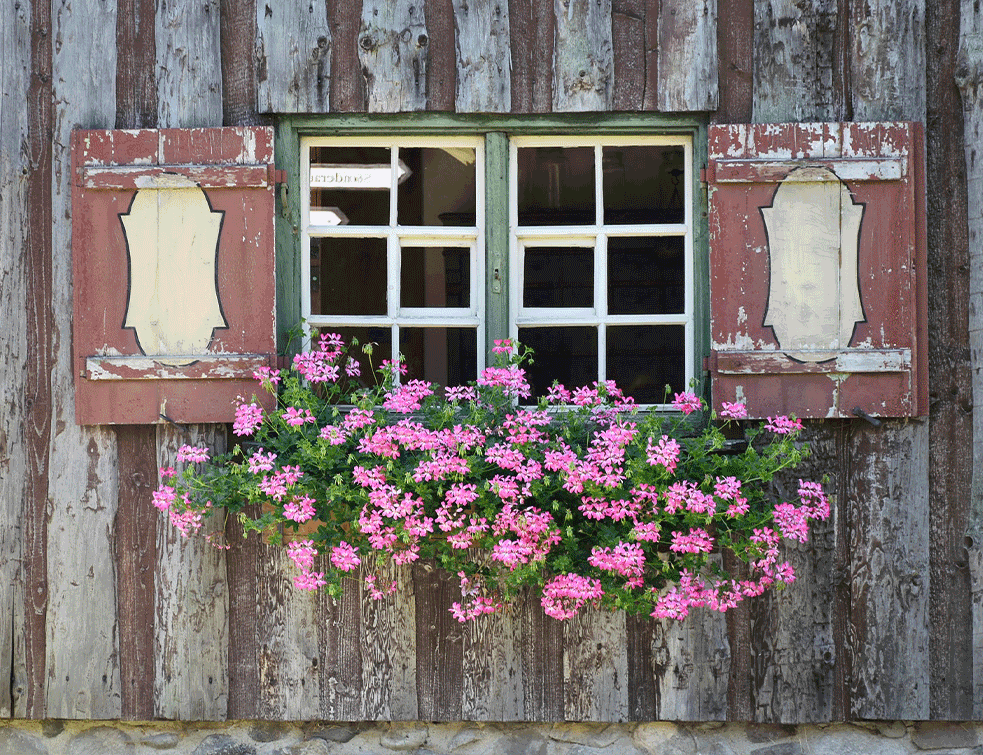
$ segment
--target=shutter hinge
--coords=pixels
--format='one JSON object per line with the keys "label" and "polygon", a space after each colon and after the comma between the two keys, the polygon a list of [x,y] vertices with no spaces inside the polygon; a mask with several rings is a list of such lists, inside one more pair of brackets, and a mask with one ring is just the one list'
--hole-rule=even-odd
{"label": "shutter hinge", "polygon": [[286,183],[286,170],[278,169],[272,164],[268,164],[268,179],[271,184],[281,184]]}
{"label": "shutter hinge", "polygon": [[699,175],[699,179],[701,184],[705,187],[707,186],[710,178],[710,172],[708,167],[705,166],[700,168]]}
{"label": "shutter hinge", "polygon": [[718,355],[717,351],[711,351],[709,355],[703,357],[703,368],[704,372],[715,373],[718,368]]}

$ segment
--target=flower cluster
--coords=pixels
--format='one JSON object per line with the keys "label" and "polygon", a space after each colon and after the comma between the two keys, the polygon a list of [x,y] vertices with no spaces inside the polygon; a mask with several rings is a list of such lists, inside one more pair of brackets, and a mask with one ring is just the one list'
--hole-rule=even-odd
{"label": "flower cluster", "polygon": [[[530,351],[508,341],[495,342],[496,361],[473,384],[443,389],[420,379],[408,379],[402,362],[383,362],[375,386],[362,376],[365,360],[356,359],[338,336],[327,333],[312,350],[295,356],[290,370],[256,372],[261,386],[277,395],[277,409],[266,412],[258,401],[240,400],[233,430],[243,440],[228,454],[210,459],[208,449],[186,446],[177,453],[184,471],[168,470],[152,501],[186,536],[201,528],[203,519],[225,509],[251,530],[265,531],[273,541],[286,542],[299,590],[325,588],[337,596],[343,576],[361,578],[369,595],[379,599],[396,588],[382,569],[429,558],[460,579],[462,599],[449,609],[462,622],[494,612],[529,586],[539,589],[544,612],[557,619],[568,619],[590,604],[681,620],[697,606],[724,612],[744,599],[795,580],[794,570],[783,554],[784,541],[806,542],[811,522],[829,517],[829,501],[819,483],[800,480],[796,495],[780,497],[775,475],[795,468],[809,450],[798,440],[803,424],[793,417],[769,417],[766,423],[750,423],[745,405],[725,402],[718,417],[693,391],[676,392],[666,411],[642,411],[610,380],[572,389],[556,384],[533,404],[525,370]],[[746,563],[738,579],[721,568],[724,551]],[[743,446],[727,446],[723,431],[729,427],[745,437]]]}

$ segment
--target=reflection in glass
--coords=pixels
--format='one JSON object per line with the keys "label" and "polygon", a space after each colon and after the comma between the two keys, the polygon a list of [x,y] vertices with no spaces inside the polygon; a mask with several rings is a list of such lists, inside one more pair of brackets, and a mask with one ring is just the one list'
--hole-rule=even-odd
{"label": "reflection in glass", "polygon": [[572,326],[561,327],[519,328],[519,342],[534,349],[534,363],[526,367],[528,379],[533,390],[533,397],[544,396],[553,381],[557,380],[569,389],[591,384],[597,380],[597,331],[595,327]]}
{"label": "reflection in glass", "polygon": [[329,221],[334,208],[338,209],[349,225],[389,225],[389,199],[391,180],[390,149],[386,148],[330,147],[312,147],[310,151],[311,171],[311,220],[330,225],[340,224]]}
{"label": "reflection in glass", "polygon": [[[625,393],[634,397],[636,402],[642,404],[660,404],[666,401],[666,384],[672,392],[682,392],[685,388],[685,334],[683,325],[661,326],[608,326],[607,331],[607,377],[614,380]],[[671,392],[667,399],[673,400]]]}
{"label": "reflection in glass", "polygon": [[602,148],[602,163],[605,224],[684,223],[684,152],[682,147],[649,146],[608,146]]}
{"label": "reflection in glass", "polygon": [[523,307],[594,307],[594,278],[593,249],[580,247],[526,247],[524,251],[523,280]]}
{"label": "reflection in glass", "polygon": [[466,248],[446,247],[403,247],[401,263],[400,306],[406,308],[435,307],[470,307],[470,250]]}
{"label": "reflection in glass", "polygon": [[613,314],[675,314],[684,312],[685,300],[684,237],[608,237],[608,313]]}
{"label": "reflection in glass", "polygon": [[448,147],[440,148],[404,147],[399,149],[399,159],[409,172],[399,184],[397,194],[397,219],[399,225],[408,226],[437,225],[454,226],[475,226],[476,204],[476,153],[473,147]]}
{"label": "reflection in glass", "polygon": [[387,273],[386,240],[377,238],[311,238],[311,315],[385,315],[387,311],[386,287]]}
{"label": "reflection in glass", "polygon": [[594,150],[590,147],[530,147],[518,149],[518,212],[520,225],[574,225],[594,224],[596,219],[595,208]]}
{"label": "reflection in glass", "polygon": [[407,373],[403,380],[418,379],[436,383],[442,386],[462,385],[477,378],[477,332],[476,328],[452,327],[418,328],[402,327],[400,331],[400,352],[405,358]]}

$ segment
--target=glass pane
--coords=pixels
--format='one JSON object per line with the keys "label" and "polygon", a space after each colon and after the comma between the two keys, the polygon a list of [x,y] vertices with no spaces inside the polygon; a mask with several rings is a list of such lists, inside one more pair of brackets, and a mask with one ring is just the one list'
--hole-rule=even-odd
{"label": "glass pane", "polygon": [[684,312],[685,250],[683,237],[633,237],[627,238],[609,237],[608,242],[608,314],[674,314]]}
{"label": "glass pane", "polygon": [[682,392],[685,388],[685,334],[683,325],[664,326],[608,326],[607,331],[607,354],[606,369],[608,379],[613,379],[626,394],[633,396],[638,403],[647,404],[665,403],[667,384],[672,392]]}
{"label": "glass pane", "polygon": [[526,247],[524,251],[523,282],[523,307],[594,307],[594,252],[592,248],[574,247]]}
{"label": "glass pane", "polygon": [[604,223],[609,224],[670,223],[684,223],[684,154],[683,147],[644,146],[606,147],[602,148],[602,161],[604,204]]}
{"label": "glass pane", "polygon": [[591,384],[597,380],[597,332],[595,327],[570,326],[540,328],[519,328],[519,342],[534,349],[534,363],[526,367],[527,375],[535,397],[546,395],[547,389],[557,380],[569,389]]}
{"label": "glass pane", "polygon": [[391,181],[390,150],[386,148],[330,147],[312,147],[310,151],[311,171],[311,223],[322,225],[389,225],[389,201]]}
{"label": "glass pane", "polygon": [[400,305],[405,308],[428,307],[470,307],[470,249],[450,247],[402,247]]}
{"label": "glass pane", "polygon": [[[340,365],[340,380],[346,393],[359,388],[374,387],[380,378],[376,371],[383,361],[391,359],[391,330],[388,326],[374,327],[330,327],[314,329],[312,341],[315,348],[321,333],[334,333],[340,335],[344,343],[348,356],[355,360],[357,366],[355,370],[346,370],[344,365]],[[371,354],[366,353],[365,349],[371,349]]]}
{"label": "glass pane", "polygon": [[330,315],[385,315],[387,311],[387,267],[386,240],[375,238],[311,238],[311,314]]}
{"label": "glass pane", "polygon": [[397,194],[397,216],[399,225],[413,225],[475,226],[476,222],[475,152],[473,148],[456,147],[452,148],[399,148],[399,159],[406,170],[399,182]]}
{"label": "glass pane", "polygon": [[400,328],[400,352],[405,358],[407,374],[403,380],[420,379],[446,386],[462,385],[477,378],[477,332],[475,328],[440,327],[436,328]]}
{"label": "glass pane", "polygon": [[518,209],[520,225],[593,225],[596,220],[594,150],[590,147],[563,148],[559,147],[518,148]]}

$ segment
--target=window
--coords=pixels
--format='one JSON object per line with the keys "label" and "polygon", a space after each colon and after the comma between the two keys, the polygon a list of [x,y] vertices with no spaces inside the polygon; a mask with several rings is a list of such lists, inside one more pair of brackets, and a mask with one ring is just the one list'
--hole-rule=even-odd
{"label": "window", "polygon": [[693,130],[676,134],[558,135],[493,132],[467,135],[305,136],[299,141],[302,204],[301,313],[313,334],[326,329],[376,344],[373,363],[404,354],[409,376],[448,385],[472,380],[485,365],[493,339],[513,337],[535,349],[536,359],[528,374],[537,396],[544,393],[554,378],[572,387],[612,378],[641,404],[662,404],[665,384],[682,391],[695,373],[698,330],[695,260]]}

